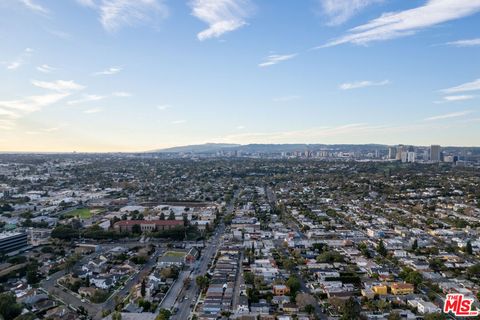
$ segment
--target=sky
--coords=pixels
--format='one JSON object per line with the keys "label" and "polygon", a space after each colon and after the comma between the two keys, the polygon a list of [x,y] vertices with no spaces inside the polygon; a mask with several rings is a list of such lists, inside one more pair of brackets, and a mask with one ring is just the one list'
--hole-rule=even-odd
{"label": "sky", "polygon": [[144,151],[182,145],[209,143],[291,143],[360,144],[367,143],[429,145],[480,146],[480,0],[124,0],[0,0],[0,151],[79,152]]}

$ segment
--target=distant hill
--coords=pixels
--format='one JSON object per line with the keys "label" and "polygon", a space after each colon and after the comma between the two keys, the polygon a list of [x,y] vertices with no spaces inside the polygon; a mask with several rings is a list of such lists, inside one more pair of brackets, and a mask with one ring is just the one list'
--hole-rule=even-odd
{"label": "distant hill", "polygon": [[238,147],[242,145],[233,144],[209,143],[205,143],[207,144],[182,146],[169,148],[150,151],[148,152],[169,153],[213,153],[227,149],[230,149]]}
{"label": "distant hill", "polygon": [[304,151],[316,151],[324,149],[341,151],[345,150],[352,151],[363,151],[367,150],[384,149],[388,147],[385,145],[372,144],[358,145],[349,145],[351,144],[339,145],[313,144],[250,144],[246,145],[213,143],[206,143],[208,144],[183,146],[163,149],[150,151],[152,153],[191,153],[195,154],[206,153],[229,152],[236,151],[248,153],[274,153]]}

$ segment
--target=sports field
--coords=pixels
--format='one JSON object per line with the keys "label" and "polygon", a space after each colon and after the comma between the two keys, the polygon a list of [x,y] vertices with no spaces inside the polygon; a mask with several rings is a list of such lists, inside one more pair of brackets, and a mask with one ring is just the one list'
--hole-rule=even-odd
{"label": "sports field", "polygon": [[93,213],[88,209],[84,208],[82,209],[76,209],[65,214],[66,217],[78,217],[82,219],[88,219],[92,217],[93,215]]}

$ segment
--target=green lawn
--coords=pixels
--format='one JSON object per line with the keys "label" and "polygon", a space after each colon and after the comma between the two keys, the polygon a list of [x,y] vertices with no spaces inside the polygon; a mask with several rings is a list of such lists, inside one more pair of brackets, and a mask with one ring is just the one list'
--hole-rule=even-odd
{"label": "green lawn", "polygon": [[164,256],[171,257],[183,257],[187,254],[184,252],[169,251],[165,253]]}
{"label": "green lawn", "polygon": [[78,217],[82,219],[88,219],[92,217],[93,215],[93,214],[89,209],[85,209],[76,209],[65,214],[66,217]]}

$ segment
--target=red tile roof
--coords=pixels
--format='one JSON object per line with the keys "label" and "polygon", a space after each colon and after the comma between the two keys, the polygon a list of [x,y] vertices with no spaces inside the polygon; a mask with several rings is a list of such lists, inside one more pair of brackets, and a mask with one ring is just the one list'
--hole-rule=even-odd
{"label": "red tile roof", "polygon": [[170,226],[174,225],[175,226],[179,226],[184,224],[184,222],[179,220],[124,220],[117,222],[113,225],[118,226],[128,226],[137,224],[139,225],[152,224],[162,226]]}

